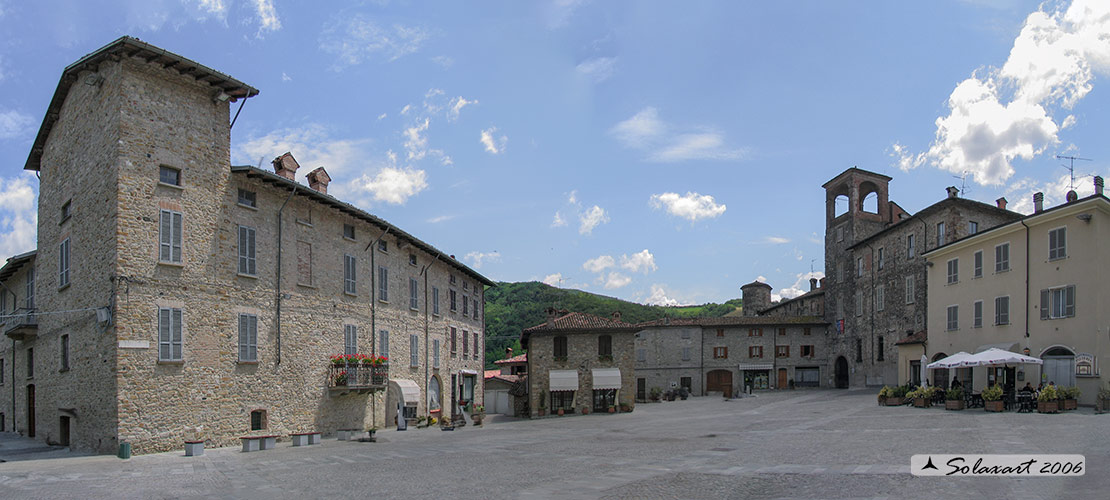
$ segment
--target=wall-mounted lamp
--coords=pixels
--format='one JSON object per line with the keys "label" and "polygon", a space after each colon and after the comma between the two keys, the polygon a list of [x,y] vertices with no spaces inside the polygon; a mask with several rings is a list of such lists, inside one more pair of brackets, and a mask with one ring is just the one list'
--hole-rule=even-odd
{"label": "wall-mounted lamp", "polygon": [[1092,215],[1088,213],[1083,213],[1085,214],[1080,214],[1076,216],[1076,218],[1086,223],[1090,223],[1092,219]]}
{"label": "wall-mounted lamp", "polygon": [[214,101],[223,102],[227,102],[231,97],[230,95],[222,91],[219,91],[213,98]]}

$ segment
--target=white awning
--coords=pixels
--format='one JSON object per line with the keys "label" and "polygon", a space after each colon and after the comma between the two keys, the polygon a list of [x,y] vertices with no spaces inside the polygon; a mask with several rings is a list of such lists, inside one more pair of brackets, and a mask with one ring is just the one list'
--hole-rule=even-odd
{"label": "white awning", "polygon": [[739,370],[743,371],[746,370],[772,370],[774,366],[770,363],[741,363],[739,366]]}
{"label": "white awning", "polygon": [[404,406],[414,406],[418,404],[420,392],[420,389],[414,381],[405,379],[392,379],[391,382],[396,383],[401,392],[402,401]]}
{"label": "white awning", "polygon": [[1013,352],[1017,352],[1019,344],[1018,342],[1002,342],[1004,343],[987,344],[979,346],[975,351],[975,353],[981,353],[988,350],[992,348],[996,348],[1001,350]]}
{"label": "white awning", "polygon": [[549,373],[549,391],[574,391],[578,389],[578,374],[577,370],[551,370]]}
{"label": "white awning", "polygon": [[478,375],[478,372],[474,370],[466,369],[461,369],[460,368],[459,373],[463,375]]}
{"label": "white awning", "polygon": [[621,376],[619,368],[592,368],[593,389],[620,389],[622,385],[621,380]]}

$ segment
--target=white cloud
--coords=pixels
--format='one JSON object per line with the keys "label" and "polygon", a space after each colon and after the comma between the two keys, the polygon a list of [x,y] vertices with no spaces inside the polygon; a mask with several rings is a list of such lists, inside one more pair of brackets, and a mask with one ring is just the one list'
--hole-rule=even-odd
{"label": "white cloud", "polygon": [[650,201],[651,206],[655,208],[665,207],[666,211],[671,214],[694,222],[699,219],[706,218],[714,218],[723,214],[726,210],[726,205],[716,203],[713,197],[709,195],[701,195],[695,192],[688,192],[685,196],[670,192],[652,195]]}
{"label": "white cloud", "polygon": [[562,281],[563,281],[563,277],[561,273],[556,273],[548,275],[543,278],[542,283],[555,287],[559,287]]}
{"label": "white cloud", "polygon": [[789,243],[791,240],[787,238],[775,236],[768,236],[764,238],[765,243],[776,244],[782,244]]}
{"label": "white cloud", "polygon": [[443,215],[441,216],[433,217],[426,220],[426,222],[434,224],[444,222],[455,218],[455,215]]}
{"label": "white cloud", "polygon": [[688,130],[673,132],[674,127],[661,120],[657,109],[653,107],[646,107],[628,119],[618,123],[610,129],[609,133],[626,147],[644,151],[647,155],[646,160],[654,162],[676,162],[690,160],[735,160],[744,158],[746,151],[728,146],[722,133],[702,127],[692,127]]}
{"label": "white cloud", "polygon": [[591,272],[596,273],[602,272],[603,270],[615,266],[615,260],[612,256],[606,255],[602,255],[600,256],[586,261],[582,266],[582,268]]}
{"label": "white cloud", "polygon": [[407,200],[427,187],[425,171],[416,169],[387,167],[380,170],[374,178],[364,174],[353,183],[353,188],[372,194],[374,200],[394,204],[404,204]]}
{"label": "white cloud", "polygon": [[[824,277],[824,273],[819,271],[803,273],[796,275],[797,279],[791,287],[781,289],[776,293],[772,293],[772,300],[776,301],[784,299],[789,299],[794,298],[810,291],[810,279],[815,278],[819,280]],[[758,281],[765,281],[765,278]]]}
{"label": "white cloud", "polygon": [[256,10],[259,18],[260,26],[257,36],[261,36],[264,31],[277,31],[282,27],[272,0],[254,0]]}
{"label": "white cloud", "polygon": [[568,203],[572,204],[576,204],[578,203],[577,194],[576,190],[572,190],[568,195]]}
{"label": "white cloud", "polygon": [[660,285],[653,284],[651,287],[651,295],[643,303],[647,305],[668,306],[678,306],[680,302],[667,296],[664,288]]}
{"label": "white cloud", "polygon": [[292,79],[287,73],[283,72],[282,71],[281,80],[284,82],[291,81]]}
{"label": "white cloud", "polygon": [[319,42],[320,49],[338,57],[335,69],[340,69],[345,66],[357,65],[380,55],[390,62],[418,51],[431,35],[423,28],[396,24],[385,29],[364,14],[355,15],[337,20],[325,28]]}
{"label": "white cloud", "polygon": [[209,14],[213,14],[221,18],[225,16],[227,11],[227,7],[222,0],[197,0],[196,3],[198,9],[204,13]]}
{"label": "white cloud", "polygon": [[35,125],[35,121],[31,116],[20,113],[17,111],[13,111],[0,112],[0,139],[10,139],[24,135],[33,132],[31,128]]}
{"label": "white cloud", "polygon": [[412,108],[412,104],[406,104],[400,111],[401,116],[402,115],[406,115],[410,112]]}
{"label": "white cloud", "polygon": [[641,272],[645,274],[658,270],[655,262],[654,257],[646,248],[640,252],[636,253],[631,256],[625,255],[621,255],[621,268],[634,272]]}
{"label": "white cloud", "polygon": [[480,137],[480,141],[484,146],[486,151],[495,155],[504,151],[507,141],[507,137],[503,135],[498,138],[494,138],[494,134],[497,130],[496,126],[481,131]]}
{"label": "white cloud", "polygon": [[378,114],[377,120],[380,121],[386,118],[387,118],[388,114],[384,112],[379,115]]}
{"label": "white cloud", "polygon": [[[1015,174],[1013,163],[1016,159],[1031,160],[1059,142],[1058,131],[1074,124],[1076,118],[1067,113],[1058,126],[1050,110],[1071,109],[1091,91],[1095,72],[1108,73],[1110,66],[1110,3],[1096,0],[1074,0],[1066,10],[1049,12],[1039,10],[1029,15],[1011,50],[1007,60],[1001,68],[981,69],[958,85],[948,99],[949,114],[937,119],[936,136],[928,151],[914,155],[900,143],[892,146],[895,163],[904,170],[926,164],[957,174],[970,173],[978,184],[1000,185]],[[1050,4],[1042,4],[1041,9],[1048,8]]]}
{"label": "white cloud", "polygon": [[566,26],[570,18],[576,9],[587,2],[589,0],[551,0],[547,8],[547,14],[548,28],[554,30]]}
{"label": "white cloud", "polygon": [[468,100],[461,96],[458,96],[451,101],[447,113],[447,117],[449,121],[454,121],[458,119],[461,111],[465,106],[478,104],[478,100]]}
{"label": "white cloud", "polygon": [[431,58],[432,62],[436,63],[445,69],[449,69],[454,63],[454,61],[452,58],[445,56],[438,56]]}
{"label": "white cloud", "polygon": [[403,130],[403,136],[405,139],[404,146],[408,153],[407,158],[410,160],[422,160],[427,154],[427,137],[421,134],[427,131],[430,125],[430,120],[425,118],[422,123],[418,123]]}
{"label": "white cloud", "polygon": [[604,284],[604,289],[616,289],[626,286],[631,282],[631,278],[617,272],[609,272]]}
{"label": "white cloud", "polygon": [[500,261],[501,256],[499,252],[496,251],[487,253],[473,251],[468,253],[465,257],[471,264],[472,267],[476,270],[481,268],[484,263],[489,262],[496,262]]}
{"label": "white cloud", "polygon": [[29,251],[35,248],[37,232],[37,202],[36,195],[32,187],[33,176],[28,172],[13,178],[0,178],[0,244],[0,258],[6,257]]}
{"label": "white cloud", "polygon": [[616,57],[596,57],[584,61],[576,66],[576,71],[580,74],[589,78],[598,83],[605,81],[613,75]]}
{"label": "white cloud", "polygon": [[553,220],[550,227],[562,227],[567,225],[567,223],[558,211],[557,211],[554,216]]}
{"label": "white cloud", "polygon": [[580,222],[579,233],[586,235],[590,234],[598,225],[609,222],[609,218],[604,209],[594,204],[594,206],[581,213],[579,217]]}
{"label": "white cloud", "polygon": [[367,148],[371,142],[367,139],[335,139],[329,136],[328,130],[320,124],[309,124],[300,128],[290,128],[275,130],[263,136],[250,139],[236,148],[236,155],[238,162],[256,166],[261,162],[262,168],[268,168],[272,159],[286,152],[291,152],[302,166],[298,174],[304,183],[304,175],[318,166],[324,166],[334,180],[338,175],[360,169],[368,154]]}

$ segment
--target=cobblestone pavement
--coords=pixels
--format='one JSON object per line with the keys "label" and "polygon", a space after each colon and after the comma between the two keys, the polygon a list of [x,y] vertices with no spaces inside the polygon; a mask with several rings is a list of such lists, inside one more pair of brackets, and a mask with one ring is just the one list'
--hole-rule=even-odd
{"label": "cobblestone pavement", "polygon": [[[437,430],[381,431],[378,444],[325,440],[322,445],[294,449],[286,441],[270,452],[241,453],[238,448],[208,449],[202,457],[185,457],[182,452],[137,456],[125,461],[111,456],[78,456],[52,451],[49,458],[0,463],[0,498],[396,498],[433,495],[460,498],[612,498],[616,499],[817,498],[853,499],[858,498],[1003,498],[1012,499],[1103,498],[1110,487],[1110,415],[1096,415],[1089,409],[1055,415],[1003,413],[990,415],[980,409],[951,412],[939,408],[877,407],[873,391],[797,390],[729,401],[713,398],[641,405],[631,414],[557,417],[535,420],[494,419],[494,423],[445,433]],[[1086,455],[1086,476],[1069,478],[922,478],[909,475],[909,456],[921,453],[1065,453]],[[0,440],[0,460],[9,447]]]}

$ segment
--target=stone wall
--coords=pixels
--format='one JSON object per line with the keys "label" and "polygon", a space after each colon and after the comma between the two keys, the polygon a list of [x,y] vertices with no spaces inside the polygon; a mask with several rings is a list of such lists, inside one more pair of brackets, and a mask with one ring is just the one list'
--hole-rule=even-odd
{"label": "stone wall", "polygon": [[[702,328],[695,326],[680,326],[668,327],[663,326],[646,328],[636,334],[635,351],[637,377],[645,380],[645,396],[650,395],[651,389],[657,387],[664,391],[670,388],[673,384],[677,387],[683,377],[690,377],[691,392],[696,395],[704,395],[704,372],[702,368],[703,355],[702,340]],[[690,359],[683,359],[683,348],[689,349]],[[642,349],[644,361],[638,360]]]}

